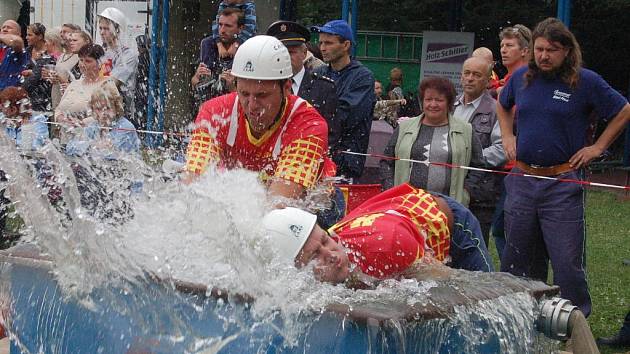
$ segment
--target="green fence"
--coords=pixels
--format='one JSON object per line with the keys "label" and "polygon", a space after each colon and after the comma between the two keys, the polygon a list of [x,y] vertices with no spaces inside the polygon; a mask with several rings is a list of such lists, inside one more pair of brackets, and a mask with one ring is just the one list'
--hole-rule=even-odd
{"label": "green fence", "polygon": [[373,72],[376,79],[382,81],[383,85],[387,86],[389,79],[389,71],[394,67],[398,67],[402,69],[404,75],[403,88],[405,92],[416,92],[420,73],[420,68],[422,49],[422,34],[418,33],[392,32],[362,31],[358,31],[356,40],[357,42],[355,53],[356,58],[369,68]]}
{"label": "green fence", "polygon": [[[422,51],[422,34],[418,33],[394,32],[364,31],[358,31],[356,41],[355,57],[373,72],[375,78],[383,83],[385,89],[389,81],[389,72],[394,67],[402,68],[404,76],[403,87],[404,92],[417,92],[420,74],[420,67]],[[313,36],[312,40],[315,45],[318,41],[317,36]]]}

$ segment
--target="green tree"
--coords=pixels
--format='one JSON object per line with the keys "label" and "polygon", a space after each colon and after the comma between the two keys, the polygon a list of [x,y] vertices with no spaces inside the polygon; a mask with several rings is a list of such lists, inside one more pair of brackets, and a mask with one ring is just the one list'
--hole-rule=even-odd
{"label": "green tree", "polygon": [[593,69],[603,77],[615,88],[628,94],[630,77],[630,66],[628,62],[630,55],[629,35],[630,31],[630,0],[610,0],[606,1],[590,0],[574,1],[572,12],[572,30],[581,46],[585,67]]}

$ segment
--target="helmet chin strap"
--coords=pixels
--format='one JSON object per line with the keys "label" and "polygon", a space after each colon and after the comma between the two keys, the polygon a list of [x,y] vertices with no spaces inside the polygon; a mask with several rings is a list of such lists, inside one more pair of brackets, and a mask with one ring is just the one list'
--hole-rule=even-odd
{"label": "helmet chin strap", "polygon": [[271,127],[275,124],[281,119],[287,103],[287,98],[284,92],[284,81],[280,86],[280,91],[282,98],[281,105],[279,110],[276,116],[271,124],[267,128],[267,129]]}

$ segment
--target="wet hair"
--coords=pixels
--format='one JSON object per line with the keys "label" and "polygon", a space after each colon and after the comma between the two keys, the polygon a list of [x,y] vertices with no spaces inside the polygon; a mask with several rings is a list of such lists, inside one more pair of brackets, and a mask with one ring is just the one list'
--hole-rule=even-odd
{"label": "wet hair", "polygon": [[91,96],[89,103],[90,108],[93,108],[98,103],[104,103],[108,106],[113,108],[116,115],[116,117],[122,117],[124,114],[124,106],[123,99],[115,85],[106,83],[100,86]]}
{"label": "wet hair", "polygon": [[[28,96],[27,91],[20,87],[14,86],[10,86],[1,91],[0,92],[0,106],[10,108],[12,107],[20,110],[20,107],[24,105],[28,100]],[[26,102],[22,100],[27,100]]]}
{"label": "wet hair", "polygon": [[[538,38],[543,38],[550,42],[558,43],[568,50],[568,53],[562,64],[558,70],[558,77],[573,89],[577,86],[579,78],[579,72],[582,66],[582,56],[580,47],[575,37],[563,23],[556,18],[547,18],[539,23],[536,27],[533,33],[533,42]],[[526,83],[529,84],[540,71],[536,63],[533,54],[527,67],[529,68],[526,74]]]}
{"label": "wet hair", "polygon": [[45,37],[46,32],[46,28],[43,24],[39,23],[34,23],[30,25],[27,28],[32,31],[34,35],[41,36],[43,40]]}
{"label": "wet hair", "polygon": [[71,29],[71,32],[75,32],[82,31],[81,27],[75,24],[71,23],[65,23],[60,27],[66,27]]}
{"label": "wet hair", "polygon": [[527,27],[521,24],[517,24],[512,27],[507,27],[502,30],[499,34],[500,40],[507,39],[516,39],[521,49],[531,49],[532,38],[532,34],[531,30]]}
{"label": "wet hair", "polygon": [[445,96],[449,109],[449,113],[453,111],[454,104],[457,93],[453,84],[450,80],[442,77],[429,77],[424,79],[423,79],[419,86],[419,97],[421,102],[422,102],[427,89],[432,89]]}
{"label": "wet hair", "polygon": [[245,25],[245,15],[243,11],[237,8],[232,8],[228,7],[223,10],[223,11],[219,13],[219,16],[230,16],[234,14],[237,16],[237,27],[241,27]]}
{"label": "wet hair", "polygon": [[90,57],[96,59],[94,60],[99,60],[105,53],[103,48],[99,45],[95,44],[86,44],[79,50],[78,55],[80,58],[83,57]]}

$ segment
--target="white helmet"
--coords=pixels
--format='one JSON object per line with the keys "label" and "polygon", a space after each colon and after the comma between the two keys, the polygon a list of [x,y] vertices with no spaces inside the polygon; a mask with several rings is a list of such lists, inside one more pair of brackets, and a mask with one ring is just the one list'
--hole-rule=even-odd
{"label": "white helmet", "polygon": [[232,66],[231,74],[238,78],[261,80],[274,80],[287,79],[293,76],[290,56],[288,51],[281,41],[274,37],[265,35],[260,35],[251,38],[244,42],[238,49],[235,55]]}
{"label": "white helmet", "polygon": [[127,25],[127,19],[123,12],[118,9],[113,7],[110,7],[103,10],[98,16],[104,18],[108,19],[115,23],[119,26],[120,31],[125,30]]}
{"label": "white helmet", "polygon": [[279,256],[283,259],[292,262],[298,254],[309,237],[316,223],[317,216],[307,212],[296,208],[289,207],[282,209],[277,209],[270,212],[263,218],[263,225],[268,232],[278,251]]}

